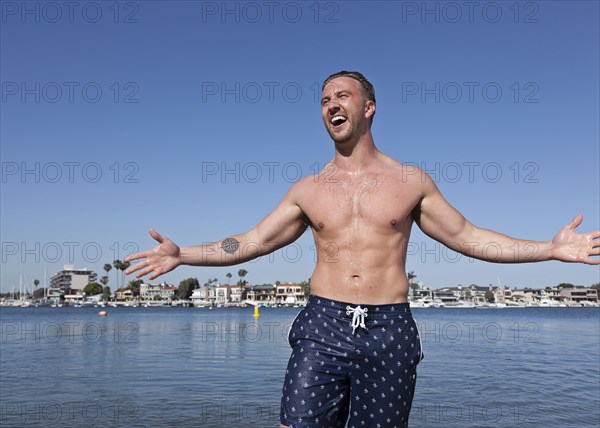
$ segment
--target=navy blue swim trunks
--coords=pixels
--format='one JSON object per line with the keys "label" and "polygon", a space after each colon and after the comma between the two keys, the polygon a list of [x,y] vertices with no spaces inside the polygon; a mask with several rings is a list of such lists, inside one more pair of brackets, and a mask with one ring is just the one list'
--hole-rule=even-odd
{"label": "navy blue swim trunks", "polygon": [[416,381],[416,369],[423,356],[420,337],[408,303],[376,305],[355,305],[311,295],[305,308],[300,311],[291,326],[288,337],[292,352],[287,368],[283,390],[280,418],[281,423],[293,428],[368,427],[407,427]]}

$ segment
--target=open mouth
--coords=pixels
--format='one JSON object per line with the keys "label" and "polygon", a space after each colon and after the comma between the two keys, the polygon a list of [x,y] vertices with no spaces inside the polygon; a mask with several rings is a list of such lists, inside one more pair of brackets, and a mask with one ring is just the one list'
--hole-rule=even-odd
{"label": "open mouth", "polygon": [[330,123],[335,127],[341,126],[341,125],[347,121],[347,119],[345,116],[339,115],[335,115],[330,119]]}

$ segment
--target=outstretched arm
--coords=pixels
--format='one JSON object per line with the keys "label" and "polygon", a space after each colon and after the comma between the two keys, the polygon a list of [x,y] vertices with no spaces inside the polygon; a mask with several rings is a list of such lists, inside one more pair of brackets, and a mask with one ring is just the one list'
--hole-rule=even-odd
{"label": "outstretched arm", "polygon": [[137,271],[136,279],[149,274],[149,279],[153,279],[172,270],[181,264],[200,266],[226,266],[242,263],[272,252],[298,239],[307,228],[307,219],[297,203],[298,186],[294,185],[285,196],[280,205],[259,223],[256,227],[245,233],[232,236],[210,244],[186,247],[180,247],[167,238],[150,229],[150,234],[160,244],[153,249],[136,253],[126,258],[125,261],[142,260],[125,271],[126,275]]}
{"label": "outstretched arm", "polygon": [[551,241],[535,241],[518,239],[490,230],[477,227],[467,220],[443,198],[437,187],[430,177],[422,172],[423,193],[422,200],[413,213],[416,222],[423,232],[459,253],[475,258],[491,262],[506,263],[536,262],[550,260],[558,260],[566,262],[578,262],[590,264],[600,264],[600,259],[591,257],[600,255],[600,231],[584,234],[578,234],[573,230],[583,221],[583,217],[580,213],[575,219],[561,229]]}

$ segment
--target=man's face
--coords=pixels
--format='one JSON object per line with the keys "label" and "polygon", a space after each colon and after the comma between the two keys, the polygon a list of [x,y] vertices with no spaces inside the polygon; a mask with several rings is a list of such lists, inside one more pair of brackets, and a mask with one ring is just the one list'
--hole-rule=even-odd
{"label": "man's face", "polygon": [[362,94],[360,84],[357,80],[347,77],[340,77],[334,79],[327,83],[322,93],[322,115],[326,129],[335,143],[344,143],[348,141],[356,134],[358,129],[363,126],[369,126],[369,119],[365,117],[366,102]]}

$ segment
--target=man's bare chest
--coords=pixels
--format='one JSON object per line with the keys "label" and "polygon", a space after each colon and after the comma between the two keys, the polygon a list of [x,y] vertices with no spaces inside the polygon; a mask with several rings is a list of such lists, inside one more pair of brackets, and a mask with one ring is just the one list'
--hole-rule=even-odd
{"label": "man's bare chest", "polygon": [[420,196],[417,189],[399,181],[376,175],[357,180],[340,180],[329,182],[314,183],[303,195],[301,203],[303,210],[308,217],[314,229],[319,232],[335,232],[349,228],[364,229],[397,230],[412,220],[411,213],[420,200]]}

